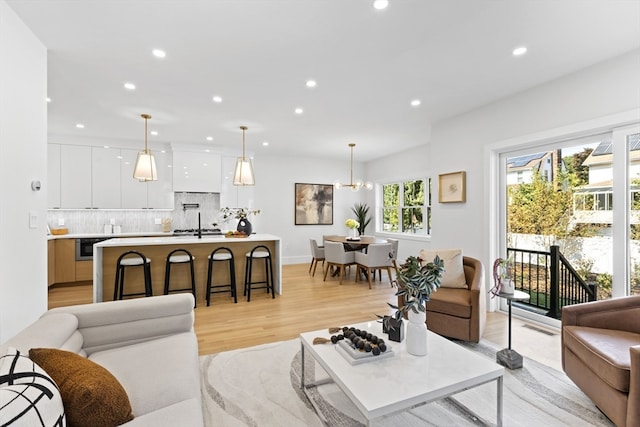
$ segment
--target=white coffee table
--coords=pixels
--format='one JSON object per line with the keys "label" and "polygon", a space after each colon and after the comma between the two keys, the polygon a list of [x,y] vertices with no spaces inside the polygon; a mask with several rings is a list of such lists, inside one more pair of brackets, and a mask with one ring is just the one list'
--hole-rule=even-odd
{"label": "white coffee table", "polygon": [[420,357],[411,355],[405,349],[406,338],[400,343],[386,340],[387,335],[382,333],[382,325],[376,321],[349,325],[366,330],[381,337],[393,348],[394,356],[357,365],[351,365],[336,348],[333,344],[313,344],[313,339],[317,337],[329,338],[331,335],[327,329],[300,334],[302,358],[302,368],[301,387],[306,393],[308,387],[320,384],[306,384],[304,376],[305,354],[310,354],[355,405],[366,419],[368,425],[375,419],[447,397],[459,392],[493,381],[497,383],[496,425],[502,426],[503,398],[503,382],[504,368],[492,360],[462,347],[432,332],[428,331],[428,355]]}

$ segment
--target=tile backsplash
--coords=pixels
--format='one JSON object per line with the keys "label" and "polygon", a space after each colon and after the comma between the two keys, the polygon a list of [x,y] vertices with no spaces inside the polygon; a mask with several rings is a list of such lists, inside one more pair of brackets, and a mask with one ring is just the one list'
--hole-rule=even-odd
{"label": "tile backsplash", "polygon": [[[76,234],[83,234],[104,233],[105,226],[113,223],[120,228],[122,233],[135,232],[162,232],[162,221],[171,220],[171,230],[175,229],[198,228],[198,212],[201,216],[201,228],[213,228],[213,222],[219,222],[220,193],[200,193],[176,192],[174,199],[174,210],[99,210],[85,209],[71,210],[53,209],[48,211],[47,219],[50,227],[55,228],[65,227],[69,229],[69,233]],[[61,218],[65,225],[58,225]],[[160,219],[160,224],[156,224],[156,219]]]}

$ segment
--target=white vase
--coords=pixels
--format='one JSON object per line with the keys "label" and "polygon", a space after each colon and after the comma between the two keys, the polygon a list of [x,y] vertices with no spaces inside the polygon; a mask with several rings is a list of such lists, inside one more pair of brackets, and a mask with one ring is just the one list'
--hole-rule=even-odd
{"label": "white vase", "polygon": [[357,239],[359,236],[359,230],[356,228],[352,228],[351,231],[351,239]]}
{"label": "white vase", "polygon": [[408,353],[417,356],[425,356],[427,353],[427,330],[425,320],[426,322],[426,312],[418,311],[418,313],[414,313],[413,310],[408,310],[408,321],[406,332],[406,348]]}
{"label": "white vase", "polygon": [[504,279],[501,283],[502,284],[501,293],[508,294],[513,294],[515,289],[513,280],[510,278],[506,278],[508,279]]}

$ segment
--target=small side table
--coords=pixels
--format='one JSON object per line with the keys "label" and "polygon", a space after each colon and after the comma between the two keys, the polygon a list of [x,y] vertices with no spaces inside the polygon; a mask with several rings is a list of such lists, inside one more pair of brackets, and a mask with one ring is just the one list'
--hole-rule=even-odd
{"label": "small side table", "polygon": [[508,347],[497,352],[496,357],[496,362],[510,369],[515,369],[522,368],[523,364],[523,359],[521,355],[511,348],[512,318],[512,301],[526,301],[530,299],[530,295],[522,291],[515,290],[513,294],[499,293],[498,296],[507,300],[508,308]]}

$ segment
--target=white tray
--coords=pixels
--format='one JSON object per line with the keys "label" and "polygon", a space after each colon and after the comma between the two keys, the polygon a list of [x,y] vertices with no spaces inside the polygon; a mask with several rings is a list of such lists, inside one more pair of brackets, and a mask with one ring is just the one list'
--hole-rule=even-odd
{"label": "white tray", "polygon": [[368,362],[392,357],[394,354],[391,347],[385,342],[387,349],[385,352],[380,353],[380,355],[376,356],[371,352],[361,351],[352,347],[346,339],[338,341],[338,342],[335,348],[351,365],[356,365]]}

